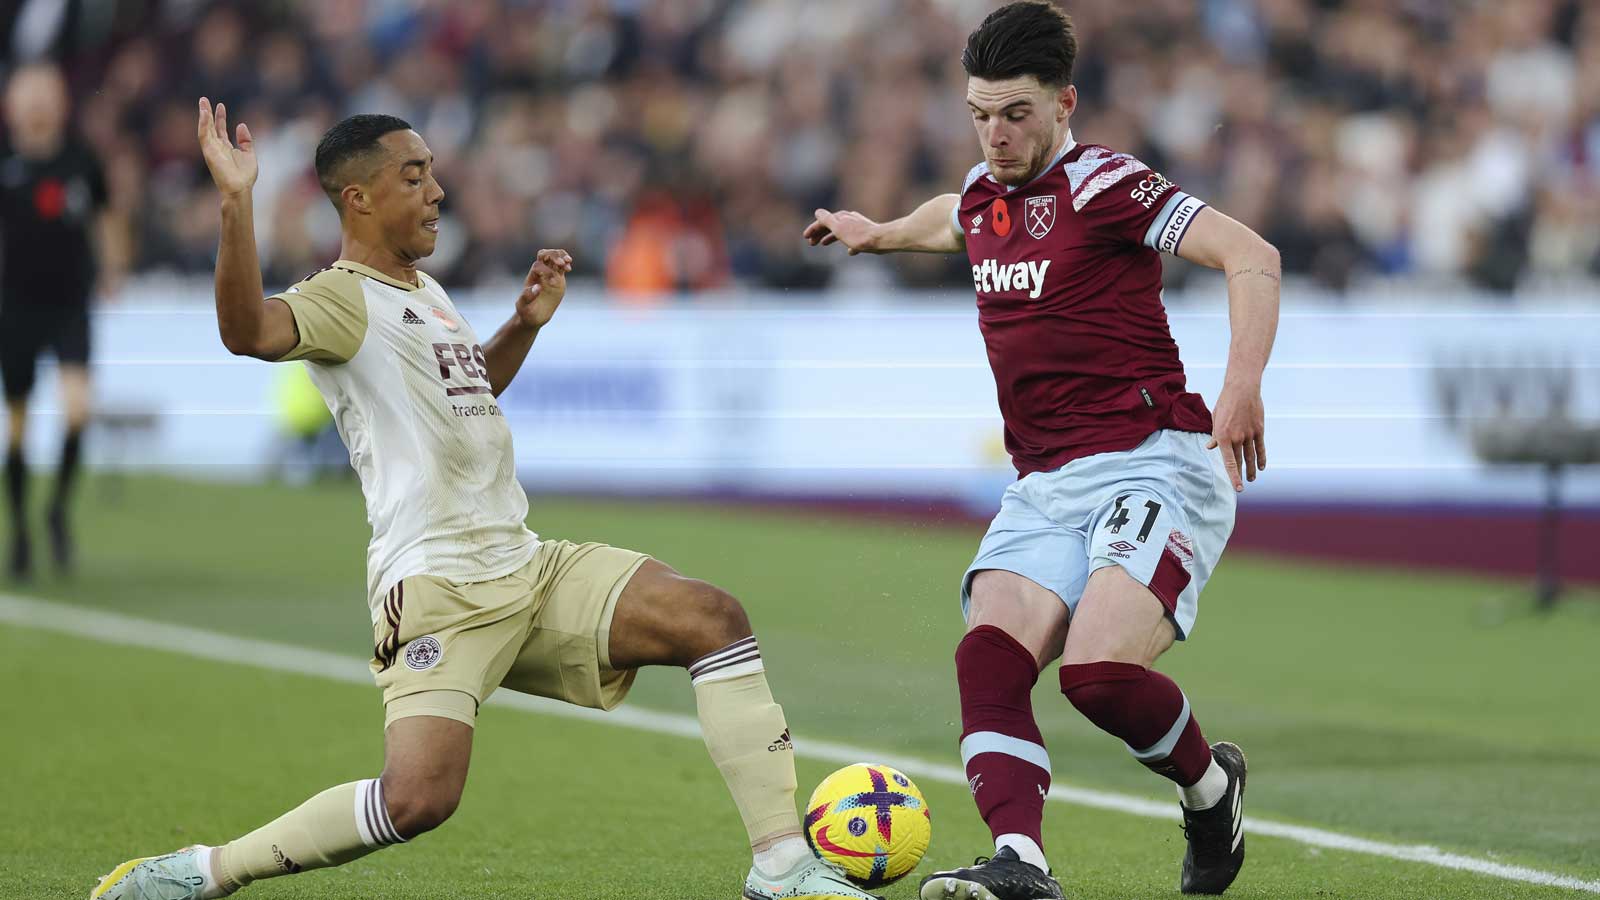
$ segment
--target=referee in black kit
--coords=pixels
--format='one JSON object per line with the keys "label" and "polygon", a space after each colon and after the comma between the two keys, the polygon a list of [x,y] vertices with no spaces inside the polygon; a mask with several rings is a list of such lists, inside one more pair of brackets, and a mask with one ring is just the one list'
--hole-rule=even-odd
{"label": "referee in black kit", "polygon": [[106,183],[98,162],[68,127],[69,101],[65,80],[53,65],[32,62],[15,69],[7,83],[4,98],[5,140],[0,149],[0,330],[0,373],[9,414],[5,480],[12,530],[9,570],[14,579],[32,576],[32,552],[26,502],[28,480],[24,453],[29,395],[34,383],[37,357],[48,348],[58,361],[66,432],[47,518],[53,560],[60,571],[70,570],[73,554],[68,522],[68,500],[79,464],[82,432],[89,417],[89,302],[96,285],[96,267],[90,234],[107,204]]}

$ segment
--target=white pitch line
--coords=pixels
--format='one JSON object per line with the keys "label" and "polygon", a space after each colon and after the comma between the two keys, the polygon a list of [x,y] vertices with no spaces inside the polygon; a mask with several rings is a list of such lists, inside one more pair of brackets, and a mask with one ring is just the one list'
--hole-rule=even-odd
{"label": "white pitch line", "polygon": [[[0,623],[205,659],[364,685],[373,684],[366,662],[345,656],[282,643],[240,637],[93,609],[0,594]],[[1280,838],[1316,847],[1418,863],[1532,884],[1600,894],[1600,882],[1443,851],[1432,846],[1394,844],[1331,831],[1250,817],[1245,824],[1251,834]],[[696,739],[702,734],[696,717],[627,707],[608,713],[502,690],[488,701],[494,705]],[[796,742],[797,756],[841,764],[876,760],[914,774],[916,779],[965,786],[966,773],[958,767],[880,752],[864,747],[808,739]],[[1176,804],[1115,792],[1055,785],[1050,789],[1049,800],[1165,820],[1178,820]]]}

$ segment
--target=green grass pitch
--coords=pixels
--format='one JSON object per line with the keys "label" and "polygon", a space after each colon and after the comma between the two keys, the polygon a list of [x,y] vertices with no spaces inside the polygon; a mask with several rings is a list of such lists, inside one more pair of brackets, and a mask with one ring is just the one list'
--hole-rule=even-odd
{"label": "green grass pitch", "polygon": [[[1417,843],[1590,879],[1600,873],[1600,731],[1593,648],[1600,635],[1600,605],[1585,597],[1544,618],[1525,611],[1518,585],[1498,580],[1272,562],[1241,555],[1225,558],[1204,598],[1194,639],[1163,662],[1189,693],[1208,736],[1239,741],[1252,760],[1250,814],[1399,843]],[[84,896],[96,877],[127,856],[241,834],[329,784],[375,775],[381,762],[381,712],[374,689],[5,626],[0,628],[0,674],[6,685],[8,815],[0,818],[0,898]],[[596,539],[643,550],[736,592],[751,611],[773,684],[796,734],[954,764],[957,714],[951,656],[960,628],[952,589],[978,538],[977,530],[680,504],[534,499],[531,523],[547,537]],[[484,711],[463,809],[442,830],[339,870],[257,884],[248,895],[290,898],[735,898],[748,858],[734,811],[698,741],[490,706]],[[362,590],[366,528],[354,486],[245,487],[135,477],[115,505],[97,502],[103,483],[88,483],[81,511],[84,569],[71,583],[44,579],[23,594],[361,657],[371,643]],[[1555,897],[1571,893],[1257,836],[1233,896],[1262,898]],[[1045,838],[1072,897],[1173,897],[1182,842],[1176,824],[1051,803]],[[1081,722],[1056,690],[1053,670],[1042,676],[1035,702],[1060,783],[1170,798],[1172,790],[1131,761],[1116,742]],[[936,823],[927,869],[983,853],[987,836],[962,786],[924,782]],[[641,676],[630,704],[691,713],[693,700],[682,672],[659,670]],[[801,760],[802,794],[832,766]],[[915,877],[887,890],[891,898],[914,897]]]}

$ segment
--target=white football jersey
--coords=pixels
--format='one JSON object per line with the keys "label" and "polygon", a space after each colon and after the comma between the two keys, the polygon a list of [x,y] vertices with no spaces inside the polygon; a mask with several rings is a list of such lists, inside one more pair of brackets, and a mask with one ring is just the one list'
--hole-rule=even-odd
{"label": "white football jersey", "polygon": [[506,576],[532,559],[539,539],[525,525],[527,498],[516,477],[511,435],[490,386],[484,352],[474,332],[435,280],[418,272],[419,286],[406,284],[363,265],[341,260],[278,295],[293,311],[301,343],[282,360],[305,360],[312,380],[326,400],[361,481],[372,537],[368,553],[368,601],[376,622],[385,592],[402,578],[423,573],[468,583]]}

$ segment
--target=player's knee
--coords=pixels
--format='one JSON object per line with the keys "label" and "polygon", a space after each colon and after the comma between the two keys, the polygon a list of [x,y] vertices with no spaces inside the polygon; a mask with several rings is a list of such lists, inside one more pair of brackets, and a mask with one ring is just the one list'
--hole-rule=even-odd
{"label": "player's knee", "polygon": [[460,791],[436,784],[400,779],[392,779],[385,773],[384,795],[392,823],[402,838],[409,839],[437,828],[450,818],[459,805]]}
{"label": "player's knee", "polygon": [[690,638],[687,642],[685,659],[686,663],[750,636],[752,632],[748,617],[741,603],[729,593],[707,582],[691,579],[685,579],[685,604],[692,613],[685,621],[692,622]]}

